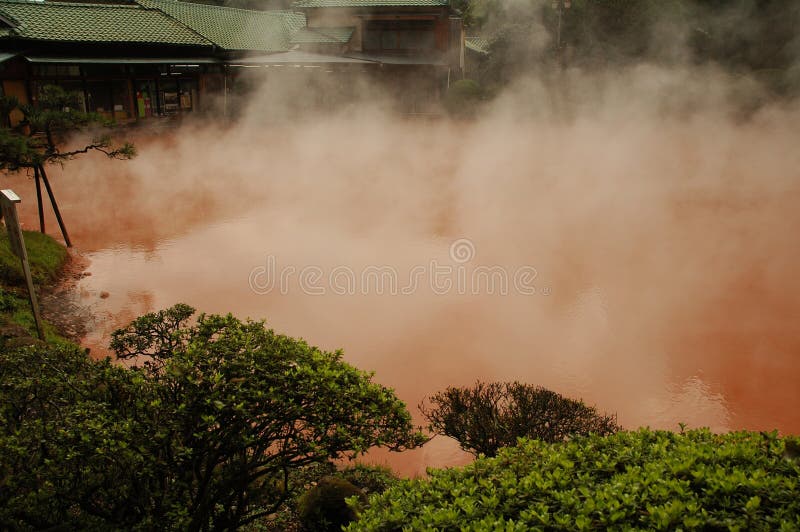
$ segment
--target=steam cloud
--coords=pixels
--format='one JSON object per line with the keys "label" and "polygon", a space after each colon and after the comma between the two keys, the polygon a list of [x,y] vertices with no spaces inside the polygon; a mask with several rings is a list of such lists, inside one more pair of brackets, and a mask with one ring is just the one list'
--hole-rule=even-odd
{"label": "steam cloud", "polygon": [[[101,318],[87,342],[97,348],[107,341],[109,331],[135,316],[182,300],[204,311],[267,319],[270,326],[328,349],[343,347],[348,361],[376,372],[376,380],[394,387],[410,406],[447,385],[465,385],[481,380],[520,380],[545,386],[618,414],[622,425],[676,428],[679,422],[721,429],[744,428],[799,432],[800,333],[800,253],[796,235],[800,222],[800,109],[795,102],[765,103],[756,83],[709,68],[634,66],[620,71],[589,74],[577,71],[520,79],[472,121],[408,119],[390,113],[379,97],[337,112],[275,117],[279,90],[258,91],[241,120],[233,124],[190,122],[176,130],[135,138],[141,156],[125,164],[88,156],[51,173],[73,241],[91,259],[90,276],[79,283],[81,297]],[[474,265],[535,266],[538,286],[550,289],[550,295],[435,295],[423,289],[411,296],[359,295],[254,294],[248,286],[248,274],[271,253],[281,265],[360,268],[388,264],[403,272],[434,259],[447,262],[450,243],[466,237],[475,245]],[[393,461],[405,474],[464,460],[451,444],[437,439],[424,449]],[[37,225],[32,183],[15,177],[11,184],[23,197],[22,217],[29,229]]]}

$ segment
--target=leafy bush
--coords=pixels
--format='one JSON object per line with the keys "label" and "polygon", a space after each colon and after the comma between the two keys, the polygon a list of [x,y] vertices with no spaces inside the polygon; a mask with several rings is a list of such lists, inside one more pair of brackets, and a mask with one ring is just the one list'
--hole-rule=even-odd
{"label": "leafy bush", "polygon": [[152,398],[151,391],[133,372],[105,361],[92,361],[85,351],[75,346],[63,345],[0,350],[0,495],[0,530],[32,530],[59,527],[66,529],[103,529],[112,522],[120,529],[142,520],[133,501],[139,496],[154,495],[148,482],[152,468],[159,466],[151,455],[139,451],[139,445],[147,445],[147,434],[141,431],[135,413]]}
{"label": "leafy bush", "polygon": [[275,512],[290,496],[293,476],[315,464],[356,456],[377,444],[397,450],[422,444],[426,438],[412,427],[410,413],[392,391],[372,382],[371,376],[341,361],[341,353],[324,352],[299,340],[277,334],[260,322],[240,321],[232,316],[202,315],[191,325],[194,308],[178,305],[168,310],[144,316],[114,334],[112,346],[118,357],[144,363],[142,368],[130,368],[92,360],[79,348],[45,346],[19,351],[0,352],[0,518],[0,529],[37,529],[57,527],[68,529],[233,529]]}
{"label": "leafy bush", "polygon": [[335,475],[348,481],[363,490],[365,494],[381,493],[399,482],[399,479],[390,468],[381,466],[357,464],[334,473]]}
{"label": "leafy bush", "polygon": [[718,435],[704,429],[680,434],[643,429],[636,432],[622,432],[606,437],[594,435],[556,444],[523,439],[518,447],[503,449],[496,458],[480,458],[467,467],[432,471],[429,479],[408,481],[370,498],[369,505],[347,531],[426,530],[485,531],[646,529],[661,530],[800,530],[800,464],[795,451],[800,443],[797,437],[781,439],[774,433],[741,432]]}
{"label": "leafy bush", "polygon": [[[301,468],[293,472],[288,487],[289,496],[281,507],[274,512],[240,529],[252,532],[284,532],[297,531],[308,527],[303,525],[299,513],[299,505],[305,494],[325,477],[333,477],[344,480],[359,488],[364,495],[369,495],[382,492],[399,482],[399,478],[389,468],[375,465],[355,464],[339,470],[334,462],[322,462]],[[257,507],[251,511],[256,514],[263,514]]]}
{"label": "leafy bush", "polygon": [[354,496],[362,502],[366,502],[366,496],[362,490],[350,482],[341,478],[333,477],[323,477],[318,484],[307,491],[298,502],[298,513],[303,526],[311,532],[317,532],[338,531],[357,517],[355,506],[347,504],[346,499]]}
{"label": "leafy bush", "polygon": [[17,308],[19,303],[19,299],[12,294],[0,287],[0,312],[13,312]]}
{"label": "leafy bush", "polygon": [[463,449],[472,453],[494,456],[500,448],[515,445],[519,437],[540,439],[549,442],[562,441],[573,436],[594,433],[605,435],[619,431],[615,416],[605,415],[579,401],[569,399],[549,390],[517,382],[509,383],[478,383],[469,388],[451,387],[430,397],[431,406],[421,405],[420,409],[428,420],[432,431],[457,439]]}

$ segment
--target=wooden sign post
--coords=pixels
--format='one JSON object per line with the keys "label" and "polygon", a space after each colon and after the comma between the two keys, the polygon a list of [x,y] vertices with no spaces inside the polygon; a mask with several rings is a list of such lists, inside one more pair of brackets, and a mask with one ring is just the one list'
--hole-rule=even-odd
{"label": "wooden sign post", "polygon": [[0,205],[2,208],[2,213],[9,236],[9,240],[12,252],[20,258],[27,285],[31,307],[39,337],[43,342],[45,339],[39,309],[38,302],[32,279],[26,248],[24,244],[24,240],[18,218],[16,208],[16,204],[21,202],[20,198],[10,189],[5,189],[0,191]]}

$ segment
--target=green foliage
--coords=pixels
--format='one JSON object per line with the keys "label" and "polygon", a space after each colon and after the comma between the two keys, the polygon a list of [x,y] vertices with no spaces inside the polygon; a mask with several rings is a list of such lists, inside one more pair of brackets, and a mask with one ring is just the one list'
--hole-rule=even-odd
{"label": "green foliage", "polygon": [[16,127],[0,126],[0,169],[14,171],[24,168],[32,168],[50,163],[61,163],[78,155],[92,151],[98,151],[111,158],[126,159],[135,156],[135,147],[129,143],[115,144],[107,133],[97,135],[87,144],[82,147],[69,150],[62,150],[58,147],[64,144],[68,135],[77,131],[87,131],[98,126],[107,128],[113,124],[102,119],[99,115],[78,110],[81,96],[77,93],[69,93],[59,86],[45,86],[41,89],[37,105],[20,105],[15,97],[0,97],[0,110],[6,118],[13,110],[18,110],[24,118]]}
{"label": "green foliage", "polygon": [[[268,531],[285,532],[304,528],[300,518],[298,506],[302,496],[326,477],[333,477],[347,481],[357,487],[366,495],[382,492],[399,482],[399,478],[388,467],[360,464],[355,464],[339,470],[334,462],[325,462],[310,465],[293,472],[287,491],[288,497],[282,506],[269,516],[251,523],[245,529],[253,532],[258,531]],[[358,504],[362,506],[365,499],[359,497]],[[254,509],[252,513],[261,513],[258,509]]]}
{"label": "green foliage", "polygon": [[18,306],[19,302],[18,298],[1,287],[0,288],[0,312],[6,313],[7,312],[13,312]]}
{"label": "green foliage", "polygon": [[16,456],[11,462],[3,461],[0,490],[7,499],[0,510],[0,528],[39,528],[59,525],[71,528],[232,529],[276,511],[290,495],[293,475],[312,465],[355,456],[378,444],[397,451],[423,443],[426,439],[413,428],[408,411],[391,390],[371,382],[371,376],[344,363],[340,353],[324,352],[296,339],[274,333],[259,322],[241,321],[231,316],[201,315],[190,325],[193,308],[179,304],[171,309],[139,318],[128,327],[113,334],[113,347],[119,357],[142,364],[131,369],[91,360],[82,352],[49,347],[0,354],[4,414],[0,437],[0,456]]}
{"label": "green foliage", "polygon": [[487,0],[460,0],[456,3],[469,15],[479,8],[487,10],[487,14],[478,18],[472,17],[472,31],[493,40],[492,50],[480,78],[484,85],[505,84],[522,74],[533,73],[548,65],[566,65],[593,68],[626,65],[642,61],[672,64],[714,63],[741,75],[770,70],[769,76],[758,76],[765,86],[780,94],[797,95],[800,89],[794,69],[800,45],[796,29],[800,23],[800,3],[795,0],[572,0],[568,9],[557,10],[558,2],[529,0],[494,2]]}
{"label": "green foliage", "polygon": [[335,475],[348,481],[355,485],[369,495],[375,493],[381,493],[399,482],[399,479],[390,468],[381,466],[374,465],[356,464],[335,473]]}
{"label": "green foliage", "polygon": [[[32,231],[23,231],[23,235],[30,265],[32,278],[35,284],[41,284],[54,279],[67,257],[67,252],[65,248],[48,235]],[[25,285],[25,280],[20,260],[11,250],[7,232],[3,228],[0,232],[0,282],[12,285]]]}
{"label": "green foliage", "polygon": [[406,481],[380,495],[370,497],[369,505],[347,531],[439,530],[488,531],[571,530],[796,530],[800,528],[800,462],[786,454],[787,447],[798,447],[798,437],[781,439],[774,433],[742,432],[718,435],[703,429],[678,434],[644,429],[636,432],[621,432],[608,437],[592,436],[554,444],[532,440],[521,440],[519,447],[503,449],[496,458],[480,458],[467,467],[432,471],[429,479]]}
{"label": "green foliage", "polygon": [[[97,529],[110,520],[120,526],[132,524],[136,509],[127,508],[127,501],[138,496],[136,490],[147,489],[147,472],[155,466],[146,454],[139,452],[142,436],[134,413],[148,401],[149,391],[135,373],[105,362],[91,361],[84,351],[74,346],[61,345],[2,351],[0,355],[0,510],[0,528],[11,530],[39,529],[60,526],[76,529]],[[141,472],[141,482],[136,483]]]}
{"label": "green foliage", "polygon": [[510,383],[478,383],[469,388],[450,387],[430,398],[431,406],[421,405],[421,410],[430,423],[430,430],[456,439],[463,449],[473,453],[494,456],[500,448],[515,445],[518,438],[525,437],[538,439],[548,442],[558,442],[575,436],[592,433],[606,435],[620,430],[615,417],[598,413],[595,409],[546,389],[516,382]]}
{"label": "green foliage", "polygon": [[[27,291],[20,259],[11,252],[7,231],[0,227],[0,347],[31,344],[37,335],[35,323],[28,299]],[[42,285],[53,281],[67,259],[67,251],[63,246],[49,236],[42,233],[23,231],[27,251],[33,280],[36,285]],[[46,341],[58,343],[65,341],[54,327],[45,321],[43,324]]]}
{"label": "green foliage", "polygon": [[356,506],[347,504],[346,499],[353,497],[362,503],[366,503],[366,496],[362,490],[350,482],[339,477],[323,477],[318,483],[304,494],[298,502],[298,513],[302,524],[309,531],[320,532],[337,531],[357,518]]}
{"label": "green foliage", "polygon": [[466,28],[480,28],[489,21],[491,16],[498,11],[500,4],[500,0],[451,0],[450,4],[455,13],[461,17]]}

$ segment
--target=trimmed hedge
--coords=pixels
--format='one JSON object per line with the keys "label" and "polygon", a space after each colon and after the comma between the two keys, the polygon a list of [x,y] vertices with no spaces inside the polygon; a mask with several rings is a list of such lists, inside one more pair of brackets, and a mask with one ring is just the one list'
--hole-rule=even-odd
{"label": "trimmed hedge", "polygon": [[440,530],[487,531],[646,529],[763,530],[800,530],[800,466],[796,451],[800,445],[798,437],[782,439],[775,433],[740,432],[718,435],[706,429],[677,433],[644,429],[634,432],[621,432],[608,437],[592,436],[554,444],[531,440],[520,440],[518,447],[502,449],[496,458],[480,458],[466,467],[431,471],[430,479],[406,481],[371,499],[368,507],[347,531]]}

